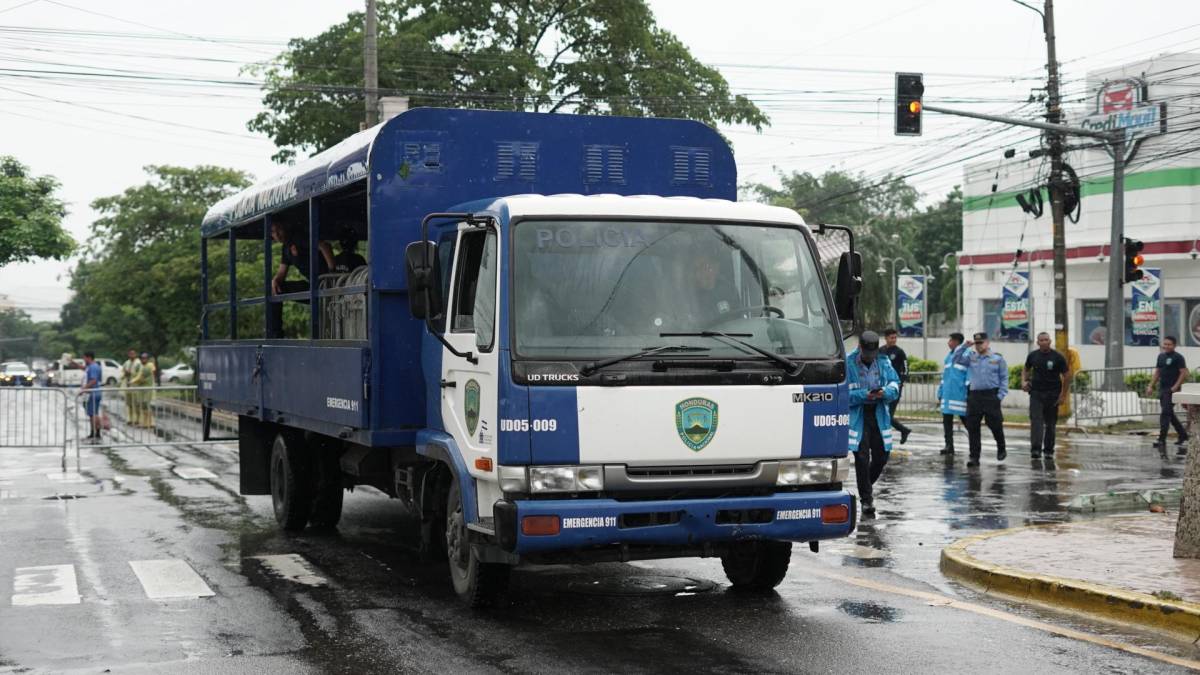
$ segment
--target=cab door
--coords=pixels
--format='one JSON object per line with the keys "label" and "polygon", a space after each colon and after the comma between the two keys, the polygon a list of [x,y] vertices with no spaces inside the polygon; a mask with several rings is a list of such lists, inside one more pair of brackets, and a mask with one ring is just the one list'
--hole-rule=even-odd
{"label": "cab door", "polygon": [[[461,225],[456,249],[444,337],[460,353],[471,353],[475,363],[444,348],[442,358],[441,410],[445,430],[455,439],[469,474],[481,481],[495,482],[495,467],[497,463],[496,436],[498,429],[498,333],[497,329],[500,255],[495,229]],[[479,516],[490,516],[493,491],[487,485],[479,484]],[[482,464],[487,468],[479,468],[475,460],[486,459],[491,461]]]}

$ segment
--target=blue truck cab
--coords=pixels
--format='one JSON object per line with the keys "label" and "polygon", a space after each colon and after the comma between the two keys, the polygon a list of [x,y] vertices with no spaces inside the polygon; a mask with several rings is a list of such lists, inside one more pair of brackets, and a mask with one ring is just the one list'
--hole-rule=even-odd
{"label": "blue truck cab", "polygon": [[[271,494],[276,519],[285,530],[337,525],[344,489],[367,484],[403,501],[421,520],[421,548],[446,557],[455,592],[474,606],[500,597],[514,564],[720,556],[732,586],[763,589],[777,586],[787,570],[792,544],[847,536],[855,527],[855,502],[842,486],[847,477],[848,396],[840,319],[853,313],[860,263],[851,246],[838,259],[820,255],[814,234],[794,210],[736,201],[736,175],[731,153],[720,135],[700,123],[672,120],[417,108],[393,118],[213,206],[202,223],[202,337],[197,378],[206,415],[237,415],[242,494]],[[836,295],[825,276],[836,263]]]}

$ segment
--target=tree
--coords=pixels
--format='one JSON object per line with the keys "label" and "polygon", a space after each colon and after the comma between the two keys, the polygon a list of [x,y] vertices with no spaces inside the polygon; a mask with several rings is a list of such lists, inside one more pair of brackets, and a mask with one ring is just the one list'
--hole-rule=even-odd
{"label": "tree", "polygon": [[[848,225],[854,230],[856,249],[863,254],[863,290],[860,304],[865,325],[876,328],[889,326],[895,321],[890,315],[894,290],[888,276],[893,270],[892,263],[883,264],[884,259],[904,258],[894,266],[898,269],[914,263],[913,244],[902,227],[917,213],[918,192],[901,179],[889,177],[873,181],[861,174],[855,175],[835,170],[819,175],[797,172],[779,175],[780,188],[760,183],[744,186],[745,195],[767,203],[797,210],[810,224],[825,223]],[[876,269],[886,269],[888,274],[878,275]]]}
{"label": "tree", "polygon": [[[378,39],[379,87],[381,94],[410,96],[410,105],[689,118],[708,123],[748,124],[760,130],[770,119],[747,98],[732,95],[721,73],[697,61],[673,34],[658,27],[644,0],[518,0],[500,3],[453,0],[393,0],[378,3]],[[270,135],[280,149],[274,159],[287,162],[300,150],[323,150],[358,130],[363,114],[363,14],[356,12],[314,38],[295,38],[274,64],[253,69],[265,79],[264,110],[248,123],[249,129]]]}
{"label": "tree", "polygon": [[929,313],[942,312],[948,321],[957,317],[957,309],[955,281],[957,271],[956,262],[950,262],[948,271],[939,271],[947,253],[955,253],[962,249],[962,193],[959,186],[955,186],[942,201],[928,207],[920,214],[909,218],[900,224],[901,235],[914,255],[915,262],[920,265],[926,265],[934,271],[935,279],[929,286]]}
{"label": "tree", "polygon": [[[159,354],[169,354],[196,342],[198,335],[200,281],[199,238],[200,221],[211,204],[251,183],[244,172],[213,166],[193,167],[149,166],[145,169],[151,178],[146,184],[126,189],[122,194],[96,199],[91,206],[102,215],[93,224],[83,258],[72,271],[71,287],[76,295],[63,309],[62,322],[80,347],[116,355],[131,347]],[[210,261],[216,269],[224,269],[220,262],[228,252],[215,251]],[[261,280],[261,264],[257,278]]]}
{"label": "tree", "polygon": [[51,176],[31,177],[28,168],[11,156],[0,156],[0,266],[15,262],[21,262],[36,258],[62,259],[71,254],[75,243],[62,226],[62,221],[66,214],[65,205],[55,195],[60,183]]}

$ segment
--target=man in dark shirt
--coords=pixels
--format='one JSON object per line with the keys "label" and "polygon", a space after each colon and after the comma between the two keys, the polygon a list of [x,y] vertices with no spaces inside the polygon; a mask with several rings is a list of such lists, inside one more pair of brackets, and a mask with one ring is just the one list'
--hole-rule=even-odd
{"label": "man in dark shirt", "polygon": [[1182,354],[1176,352],[1177,339],[1173,336],[1165,336],[1162,342],[1162,350],[1159,354],[1151,382],[1147,389],[1147,396],[1154,394],[1155,385],[1159,386],[1158,393],[1161,406],[1159,438],[1154,445],[1159,449],[1165,449],[1169,427],[1174,427],[1178,437],[1177,444],[1181,448],[1180,453],[1184,454],[1188,438],[1186,430],[1174,413],[1173,402],[1173,394],[1179,391],[1189,375],[1186,362]]}
{"label": "man in dark shirt", "polygon": [[[907,381],[908,371],[907,356],[905,351],[897,345],[898,331],[892,327],[884,331],[886,345],[879,350],[882,355],[888,358],[900,381],[900,395],[902,395],[904,385]],[[888,404],[893,427],[901,432],[900,444],[904,444],[912,430],[901,422],[894,415],[899,401],[899,397]]]}
{"label": "man in dark shirt", "polygon": [[1054,457],[1058,408],[1065,399],[1069,390],[1069,370],[1065,357],[1050,347],[1051,341],[1048,333],[1042,332],[1037,335],[1038,348],[1028,355],[1022,373],[1022,389],[1029,394],[1029,405],[1031,425],[1031,457],[1038,460],[1043,454],[1049,459]]}
{"label": "man in dark shirt", "polygon": [[357,252],[358,241],[352,237],[345,237],[339,242],[340,252],[333,259],[333,272],[341,274],[349,273],[367,264],[365,258]]}

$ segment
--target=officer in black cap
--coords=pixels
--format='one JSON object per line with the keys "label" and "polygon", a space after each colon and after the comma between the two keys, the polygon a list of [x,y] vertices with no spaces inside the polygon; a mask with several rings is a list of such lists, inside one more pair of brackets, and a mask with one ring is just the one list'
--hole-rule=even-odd
{"label": "officer in black cap", "polygon": [[1001,402],[1008,392],[1008,368],[1003,356],[990,349],[987,332],[974,333],[974,348],[962,352],[955,362],[967,367],[969,388],[965,421],[968,433],[970,456],[968,467],[979,466],[981,451],[981,425],[985,420],[995,439],[997,448],[997,460],[1002,462],[1006,457],[1006,449]]}
{"label": "officer in black cap", "polygon": [[859,347],[847,356],[847,375],[850,397],[849,451],[855,454],[855,469],[858,494],[864,518],[874,516],[873,485],[881,475],[892,448],[892,436],[891,417],[888,403],[899,398],[899,378],[887,358],[879,358],[879,335],[868,330],[860,336]]}

